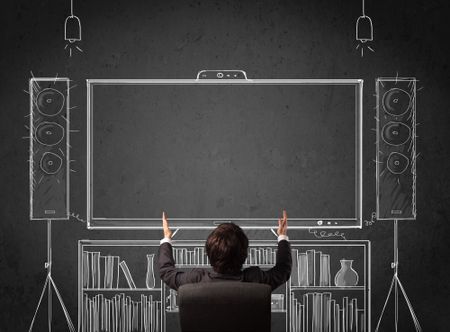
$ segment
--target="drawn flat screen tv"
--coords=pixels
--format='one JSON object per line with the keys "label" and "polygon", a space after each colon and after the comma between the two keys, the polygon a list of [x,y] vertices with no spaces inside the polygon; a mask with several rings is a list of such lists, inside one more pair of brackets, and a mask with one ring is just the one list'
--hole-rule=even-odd
{"label": "drawn flat screen tv", "polygon": [[161,228],[161,213],[167,211],[172,228],[212,228],[223,222],[234,222],[245,228],[275,228],[282,209],[287,209],[290,228],[361,228],[362,184],[362,93],[363,81],[358,79],[152,79],[93,79],[87,81],[88,104],[87,171],[87,215],[89,228],[130,229]]}

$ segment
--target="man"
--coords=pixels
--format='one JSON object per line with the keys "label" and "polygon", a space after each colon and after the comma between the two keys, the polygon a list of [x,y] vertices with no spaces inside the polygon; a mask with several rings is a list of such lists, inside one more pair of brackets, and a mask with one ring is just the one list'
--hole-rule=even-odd
{"label": "man", "polygon": [[291,272],[292,260],[290,247],[287,235],[287,216],[286,211],[283,211],[283,217],[278,220],[278,248],[275,266],[267,271],[262,270],[257,266],[241,269],[247,257],[248,249],[248,238],[240,227],[232,223],[225,223],[218,226],[208,237],[205,247],[212,269],[195,268],[187,271],[176,268],[173,256],[171,241],[172,233],[165,212],[163,212],[162,220],[164,233],[164,237],[161,241],[158,258],[160,277],[169,287],[176,290],[183,284],[191,283],[221,281],[236,281],[262,283],[270,285],[273,291],[288,280]]}

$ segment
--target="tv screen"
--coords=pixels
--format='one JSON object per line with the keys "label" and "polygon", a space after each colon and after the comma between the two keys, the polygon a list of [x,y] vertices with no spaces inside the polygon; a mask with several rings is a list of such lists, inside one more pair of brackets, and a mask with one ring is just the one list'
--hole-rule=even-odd
{"label": "tv screen", "polygon": [[210,228],[228,220],[246,228],[275,228],[282,209],[287,209],[290,228],[343,227],[361,227],[361,166],[362,80],[281,80],[145,80],[88,80],[88,228],[161,228],[161,212],[166,211],[174,228]]}

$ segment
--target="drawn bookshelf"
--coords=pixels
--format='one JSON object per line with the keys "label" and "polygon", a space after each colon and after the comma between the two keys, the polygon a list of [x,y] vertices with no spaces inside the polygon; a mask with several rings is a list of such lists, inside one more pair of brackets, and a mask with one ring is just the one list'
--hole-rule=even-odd
{"label": "drawn bookshelf", "polygon": [[[153,268],[155,258],[160,241],[120,240],[80,240],[78,246],[78,324],[80,332],[109,331],[141,331],[150,332],[165,331],[165,322],[162,297],[162,285],[158,274]],[[151,271],[147,268],[151,257]]]}
{"label": "drawn bookshelf", "polygon": [[[151,262],[155,279],[148,285],[149,255],[156,255],[159,247],[159,241],[151,240],[80,240],[79,244],[78,275],[79,303],[78,318],[79,332],[89,332],[99,330],[111,331],[120,330],[162,332],[180,331],[176,293],[161,282],[154,260]],[[272,295],[272,325],[290,332],[314,331],[320,325],[319,321],[326,318],[311,314],[309,307],[301,300],[306,299],[318,307],[327,308],[333,304],[334,310],[347,320],[351,319],[352,328],[356,327],[352,314],[358,314],[358,331],[370,331],[370,241],[290,241],[293,254],[293,270],[289,281],[274,291]],[[319,253],[330,256],[328,272],[322,273],[322,277],[326,274],[333,276],[338,270],[339,260],[343,258],[352,259],[359,278],[358,284],[351,286],[335,286],[330,277],[319,285],[315,285],[316,279],[320,283],[320,268],[312,281],[301,280],[298,259],[299,253],[313,250],[319,258]],[[209,268],[209,262],[204,251],[204,242],[195,240],[173,241],[173,249],[176,266],[181,269],[202,268]],[[275,264],[277,241],[250,241],[249,255],[244,267],[257,265],[264,269],[270,268]],[[316,321],[314,328],[306,329],[308,319]],[[305,314],[296,310],[307,307]],[[363,327],[360,321],[361,314],[364,318]],[[299,328],[303,323],[306,328]],[[346,332],[342,327],[339,331]],[[309,311],[310,317],[305,315]]]}
{"label": "drawn bookshelf", "polygon": [[[326,240],[314,241],[291,241],[291,246],[293,253],[293,270],[289,284],[289,308],[287,316],[290,332],[319,331],[339,331],[343,332],[358,331],[370,331],[370,242],[365,240]],[[339,277],[336,284],[336,276],[339,272]]]}

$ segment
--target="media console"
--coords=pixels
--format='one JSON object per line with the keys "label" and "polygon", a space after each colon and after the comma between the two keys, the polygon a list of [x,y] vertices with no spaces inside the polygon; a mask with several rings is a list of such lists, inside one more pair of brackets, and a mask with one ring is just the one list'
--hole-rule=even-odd
{"label": "media console", "polygon": [[[80,332],[103,331],[157,331],[166,332],[179,331],[176,292],[169,289],[161,282],[154,261],[159,245],[159,241],[151,240],[80,240],[78,248],[78,285],[79,305],[78,318]],[[363,240],[331,240],[311,241],[290,241],[292,250],[294,264],[290,280],[272,293],[272,331],[309,332],[328,327],[333,331],[370,331],[370,242]],[[204,245],[203,241],[181,240],[173,242],[175,259],[179,268],[186,269],[209,266],[206,256],[203,250]],[[268,269],[275,264],[276,241],[250,241],[249,256],[245,265],[257,265],[264,269]],[[342,259],[353,262],[352,269],[358,274],[358,281],[353,285],[335,286],[335,276],[341,269]]]}

